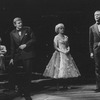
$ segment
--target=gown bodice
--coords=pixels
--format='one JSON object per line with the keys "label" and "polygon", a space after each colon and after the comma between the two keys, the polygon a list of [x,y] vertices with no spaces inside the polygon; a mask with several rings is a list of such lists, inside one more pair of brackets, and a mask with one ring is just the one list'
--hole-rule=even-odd
{"label": "gown bodice", "polygon": [[68,38],[69,37],[65,36],[64,37],[59,39],[58,41],[58,45],[59,49],[63,50],[61,51],[66,51],[68,46]]}

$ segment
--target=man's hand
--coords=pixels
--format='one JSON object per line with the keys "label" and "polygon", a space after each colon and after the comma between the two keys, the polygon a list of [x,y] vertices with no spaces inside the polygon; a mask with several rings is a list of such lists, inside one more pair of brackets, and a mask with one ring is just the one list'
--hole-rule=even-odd
{"label": "man's hand", "polygon": [[98,46],[100,46],[100,42],[99,41]]}
{"label": "man's hand", "polygon": [[14,62],[12,58],[9,63],[10,64],[12,64],[13,66]]}
{"label": "man's hand", "polygon": [[6,52],[0,51],[0,54],[4,54]]}
{"label": "man's hand", "polygon": [[18,47],[22,50],[26,47],[26,44],[23,44]]}
{"label": "man's hand", "polygon": [[92,53],[91,52],[90,56],[93,60],[94,57],[94,54]]}

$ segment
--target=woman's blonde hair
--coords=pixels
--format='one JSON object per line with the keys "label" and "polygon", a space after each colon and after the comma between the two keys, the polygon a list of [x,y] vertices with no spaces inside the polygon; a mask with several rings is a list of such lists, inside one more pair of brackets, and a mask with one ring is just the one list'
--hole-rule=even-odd
{"label": "woman's blonde hair", "polygon": [[55,28],[55,32],[58,33],[58,29],[61,27],[65,28],[64,27],[64,24],[62,23],[60,23],[56,25]]}

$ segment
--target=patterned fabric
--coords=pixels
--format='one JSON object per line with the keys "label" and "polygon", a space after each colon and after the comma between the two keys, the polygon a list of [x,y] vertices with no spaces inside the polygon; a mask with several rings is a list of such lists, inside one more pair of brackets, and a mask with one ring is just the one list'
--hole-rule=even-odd
{"label": "patterned fabric", "polygon": [[80,76],[80,73],[72,57],[70,53],[66,55],[64,53],[60,53],[60,66],[59,71],[58,78],[63,78],[76,77]]}
{"label": "patterned fabric", "polygon": [[71,54],[66,55],[63,53],[61,53],[57,51],[55,51],[52,56],[47,66],[46,67],[45,72],[44,70],[43,76],[54,78],[67,78],[76,77],[80,76],[80,73],[71,55]]}
{"label": "patterned fabric", "polygon": [[4,56],[0,56],[0,70],[3,71],[5,70],[4,58]]}
{"label": "patterned fabric", "polygon": [[[73,59],[73,58],[70,53],[65,53],[57,51],[55,51],[52,56],[47,66],[46,67],[45,72],[44,70],[43,76],[54,78],[67,78],[76,77],[80,76],[80,73]],[[68,45],[67,41],[68,43],[68,37],[66,37],[66,40],[65,38],[63,42],[62,39],[58,41],[59,47],[60,49],[64,49],[64,51],[65,51],[68,46]],[[67,43],[67,47],[66,46]]]}
{"label": "patterned fabric", "polygon": [[45,76],[49,77],[54,78],[58,77],[58,75],[60,64],[60,53],[57,51],[55,51],[52,56],[51,59],[48,64],[43,74]]}
{"label": "patterned fabric", "polygon": [[0,71],[4,71],[5,70],[4,57],[4,53],[8,52],[7,51],[5,46],[4,45],[0,45]]}

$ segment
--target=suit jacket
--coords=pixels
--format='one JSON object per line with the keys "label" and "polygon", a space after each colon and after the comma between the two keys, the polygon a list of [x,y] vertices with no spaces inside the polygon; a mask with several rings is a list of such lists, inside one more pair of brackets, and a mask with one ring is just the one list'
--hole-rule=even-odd
{"label": "suit jacket", "polygon": [[[34,34],[31,29],[30,27],[25,27],[25,26],[20,30],[21,32],[21,36],[19,36],[18,32],[19,31],[15,29],[10,33],[11,43],[11,58],[14,59],[18,60],[19,59],[27,59],[31,58],[35,56],[34,45],[35,39],[36,41]],[[22,49],[24,50],[19,49],[19,46],[23,44],[26,44],[26,48]]]}
{"label": "suit jacket", "polygon": [[100,53],[100,46],[98,46],[98,44],[100,41],[100,32],[99,32],[97,24],[95,23],[94,25],[90,26],[89,31],[89,45],[90,53]]}

